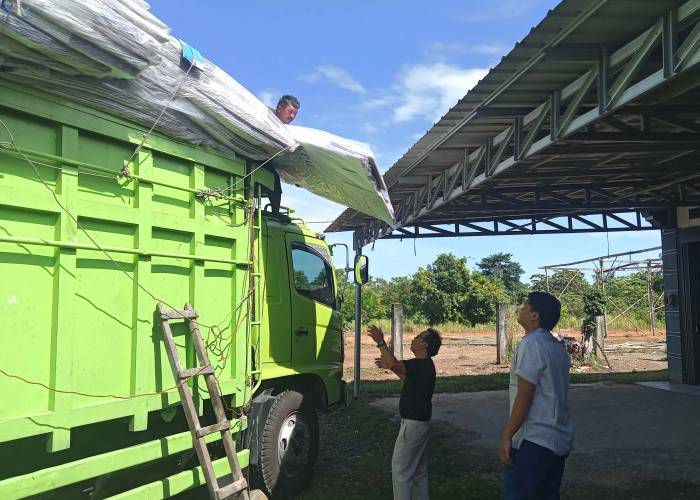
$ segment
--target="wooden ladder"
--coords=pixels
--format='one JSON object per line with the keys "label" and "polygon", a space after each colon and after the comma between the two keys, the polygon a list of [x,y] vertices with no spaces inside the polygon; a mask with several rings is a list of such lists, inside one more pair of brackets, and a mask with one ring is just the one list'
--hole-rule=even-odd
{"label": "wooden ladder", "polygon": [[[211,500],[220,500],[234,498],[249,500],[247,480],[242,473],[231,432],[231,422],[227,419],[214,375],[216,371],[211,364],[197,324],[198,313],[188,302],[185,306],[185,310],[165,310],[163,303],[158,303],[157,309],[162,321],[163,334],[168,357],[178,389],[193,441],[206,481]],[[180,382],[197,375],[204,376],[217,421],[218,422],[202,429],[188,384]],[[188,320],[191,335],[199,363],[198,367],[183,369],[168,320]],[[221,487],[215,474],[204,436],[220,431],[233,478],[233,483]]]}

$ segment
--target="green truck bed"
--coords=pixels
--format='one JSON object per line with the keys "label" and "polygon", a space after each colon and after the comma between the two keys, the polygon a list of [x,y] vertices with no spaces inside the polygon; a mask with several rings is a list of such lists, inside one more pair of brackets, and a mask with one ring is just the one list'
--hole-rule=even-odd
{"label": "green truck bed", "polygon": [[[0,81],[0,257],[0,293],[3,348],[0,352],[0,457],[14,464],[0,471],[0,498],[16,498],[173,454],[193,446],[188,432],[160,433],[156,439],[116,449],[105,445],[103,454],[81,454],[72,437],[76,430],[97,440],[101,436],[83,432],[94,424],[110,421],[127,422],[132,436],[153,428],[154,411],[167,421],[179,399],[174,383],[155,313],[158,300],[177,310],[189,302],[198,310],[204,340],[222,339],[219,359],[214,359],[221,391],[234,408],[248,402],[255,382],[250,345],[258,339],[257,325],[250,320],[256,303],[250,297],[252,265],[258,251],[251,177],[270,186],[272,174],[262,169],[247,177],[253,164],[151,134],[139,150],[146,129],[80,105]],[[202,481],[201,475],[186,471],[165,481],[161,480],[132,493],[163,497]],[[182,363],[193,367],[194,352],[184,323],[172,323]],[[49,458],[44,464],[30,453],[40,443],[48,449],[48,457],[70,456],[81,463]],[[194,387],[196,403],[202,408],[207,394]],[[246,451],[239,453],[242,465],[248,464]]]}

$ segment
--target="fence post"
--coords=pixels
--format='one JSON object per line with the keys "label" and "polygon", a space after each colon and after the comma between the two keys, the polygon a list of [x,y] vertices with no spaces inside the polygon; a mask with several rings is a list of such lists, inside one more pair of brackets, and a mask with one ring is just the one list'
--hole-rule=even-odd
{"label": "fence post", "polygon": [[[605,323],[605,316],[600,315],[595,317],[596,325],[595,341],[593,348],[593,353],[597,354],[598,345],[602,351],[604,349]],[[603,353],[599,353],[602,355]]]}
{"label": "fence post", "polygon": [[498,302],[497,307],[497,364],[505,364],[507,361],[507,303],[503,302]]}
{"label": "fence post", "polygon": [[392,314],[391,337],[392,350],[395,357],[399,360],[403,360],[403,307],[401,303],[392,303]]}

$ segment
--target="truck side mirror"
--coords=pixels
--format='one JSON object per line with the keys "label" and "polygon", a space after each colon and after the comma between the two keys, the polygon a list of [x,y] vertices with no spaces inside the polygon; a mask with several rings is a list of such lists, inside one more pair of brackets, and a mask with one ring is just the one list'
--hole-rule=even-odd
{"label": "truck side mirror", "polygon": [[354,282],[357,284],[365,284],[369,281],[368,266],[368,260],[367,256],[361,255],[356,255],[354,263]]}

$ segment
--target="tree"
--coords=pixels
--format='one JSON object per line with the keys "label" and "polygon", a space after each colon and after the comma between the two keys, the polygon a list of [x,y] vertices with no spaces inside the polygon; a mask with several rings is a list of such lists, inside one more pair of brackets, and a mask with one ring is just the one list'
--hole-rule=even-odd
{"label": "tree", "polygon": [[481,259],[477,266],[486,278],[497,278],[502,281],[512,301],[516,303],[520,303],[526,294],[528,287],[520,281],[520,277],[524,272],[520,264],[511,260],[513,255],[510,253],[496,253]]}
{"label": "tree", "polygon": [[[583,308],[583,294],[592,287],[585,279],[583,273],[577,270],[557,270],[549,276],[549,293],[557,297],[560,301],[562,305],[562,317],[569,315],[578,318],[582,318],[580,315]],[[532,290],[546,292],[547,290],[547,281],[545,275],[541,274],[531,276]]]}
{"label": "tree", "polygon": [[[645,271],[624,276],[609,275],[605,283],[605,293],[609,297],[610,313],[614,315],[624,312],[625,317],[631,320],[635,325],[649,325],[649,313],[647,295],[647,275]],[[663,278],[660,274],[652,278],[652,289],[653,299],[655,306],[660,303],[663,290]],[[657,321],[663,320],[663,308],[655,311]]]}
{"label": "tree", "polygon": [[430,324],[453,322],[476,325],[474,324],[491,320],[495,314],[494,307],[496,302],[505,296],[505,290],[500,282],[489,279],[481,274],[472,276],[466,266],[466,257],[458,258],[451,254],[440,254],[432,264],[417,271],[413,276],[412,290],[408,298],[408,303],[411,310],[420,312]]}
{"label": "tree", "polygon": [[[362,294],[361,299],[362,305],[361,314],[363,324],[387,317],[388,317],[387,306],[383,298],[383,290],[387,284],[386,280],[380,279],[372,279],[366,284],[362,286],[361,292]],[[355,320],[355,283],[349,282],[345,290],[341,311],[344,322],[351,322]]]}
{"label": "tree", "polygon": [[584,303],[583,307],[584,319],[582,325],[582,333],[583,339],[581,355],[584,361],[588,361],[593,350],[593,342],[597,327],[596,316],[600,316],[605,314],[605,310],[608,299],[603,291],[591,288],[584,293],[583,298]]}

